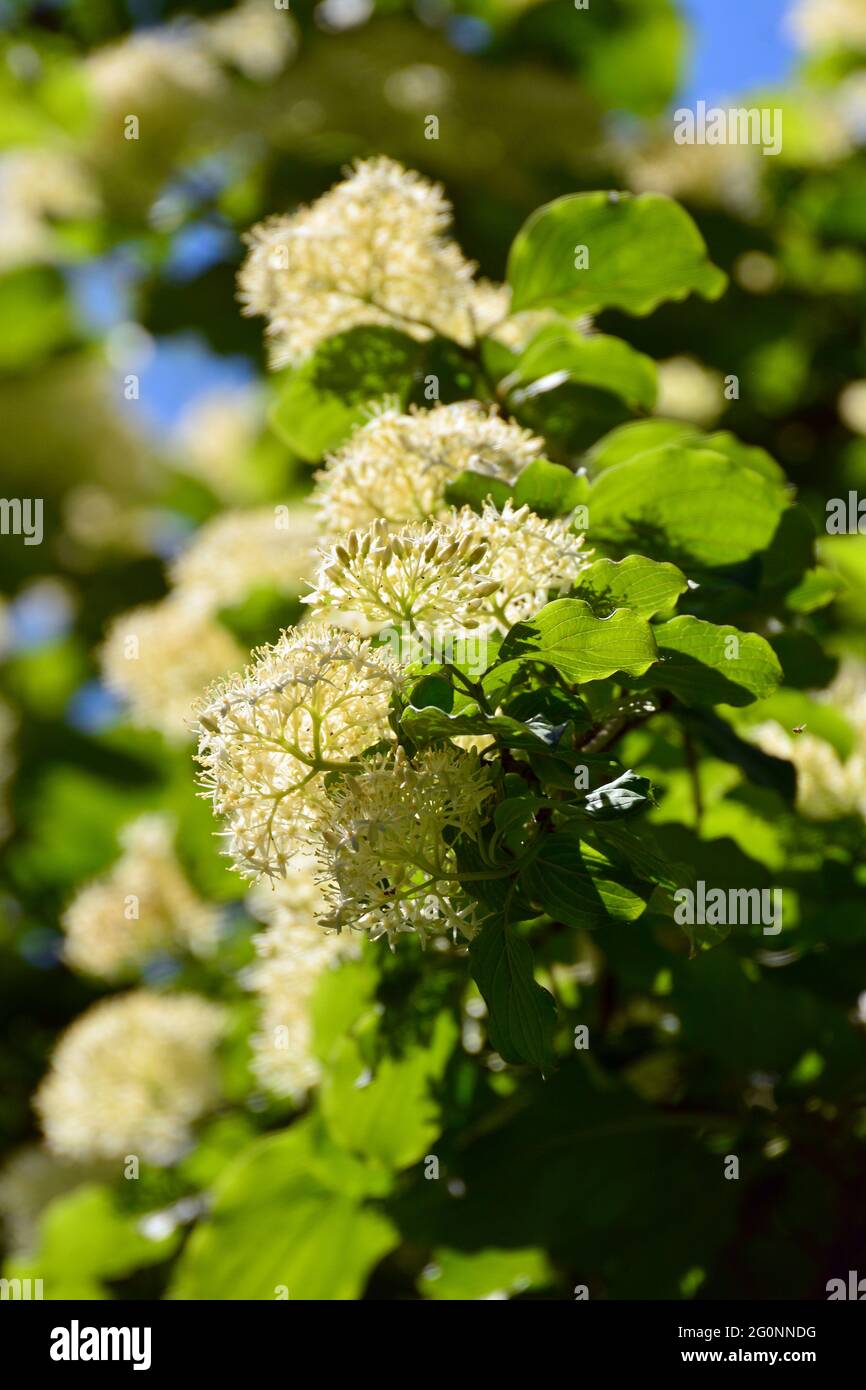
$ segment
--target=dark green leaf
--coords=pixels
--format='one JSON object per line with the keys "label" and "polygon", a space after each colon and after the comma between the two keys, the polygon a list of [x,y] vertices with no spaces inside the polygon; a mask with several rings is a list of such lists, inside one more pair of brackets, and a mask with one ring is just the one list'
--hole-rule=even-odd
{"label": "dark green leaf", "polygon": [[544,911],[557,920],[574,927],[593,927],[610,918],[621,921],[635,921],[644,911],[649,890],[640,891],[641,884],[619,881],[621,876],[606,857],[572,831],[561,831],[545,837],[543,845],[524,873],[524,887],[531,900],[540,904]]}
{"label": "dark green leaf", "polygon": [[770,694],[782,680],[782,669],[772,647],[758,634],[741,632],[730,626],[719,626],[686,614],[656,627],[655,633],[660,659],[650,675],[635,683],[641,688],[660,687],[671,691],[686,703],[744,705]]}
{"label": "dark green leaf", "polygon": [[501,919],[493,918],[482,929],[469,945],[472,975],[486,1003],[489,1013],[488,1025],[491,1044],[506,1062],[529,1062],[546,1072],[552,1065],[552,1036],[556,1021],[556,1008],[551,995],[535,982],[532,950],[528,942]]}
{"label": "dark green leaf", "polygon": [[325,341],[305,362],[282,373],[280,391],[269,415],[274,429],[295,452],[308,461],[317,461],[324,453],[337,447],[366,416],[369,405],[389,395],[405,402],[424,353],[422,346],[394,329],[376,326],[355,328]]}

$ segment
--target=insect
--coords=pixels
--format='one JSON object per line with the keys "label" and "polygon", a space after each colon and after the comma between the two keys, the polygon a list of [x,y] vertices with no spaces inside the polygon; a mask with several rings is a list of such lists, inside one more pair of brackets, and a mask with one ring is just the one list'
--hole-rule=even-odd
{"label": "insect", "polygon": [[807,726],[805,723],[800,725],[792,727],[792,733],[796,735],[802,734],[806,730]]}

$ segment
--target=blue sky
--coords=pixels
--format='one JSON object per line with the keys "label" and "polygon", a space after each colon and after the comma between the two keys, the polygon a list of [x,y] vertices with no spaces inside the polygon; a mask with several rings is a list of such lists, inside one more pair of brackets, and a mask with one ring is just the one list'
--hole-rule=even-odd
{"label": "blue sky", "polygon": [[796,51],[784,27],[784,17],[793,0],[680,0],[681,9],[691,21],[693,38],[691,70],[680,93],[680,101],[689,105],[702,98],[712,104],[736,93],[784,79],[794,62]]}

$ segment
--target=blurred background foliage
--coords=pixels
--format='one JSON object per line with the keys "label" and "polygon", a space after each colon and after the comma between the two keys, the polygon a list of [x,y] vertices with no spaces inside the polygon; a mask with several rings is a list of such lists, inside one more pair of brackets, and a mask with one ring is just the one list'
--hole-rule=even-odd
{"label": "blurred background foliage", "polygon": [[[866,486],[866,28],[835,35],[801,22],[802,56],[783,86],[735,96],[784,109],[785,142],[777,159],[754,147],[676,146],[670,116],[690,61],[690,24],[673,0],[595,0],[583,11],[568,0],[381,0],[293,0],[290,11],[256,0],[238,6],[146,0],[0,0],[0,461],[5,495],[45,498],[45,542],[30,548],[11,535],[0,542],[4,860],[0,928],[0,1145],[9,1153],[37,1139],[30,1101],[57,1033],[102,992],[61,965],[59,917],[72,892],[118,857],[117,828],[146,809],[176,816],[180,861],[200,894],[224,905],[228,932],[217,964],[187,968],[179,981],[234,1000],[237,1021],[225,1084],[240,1108],[217,1118],[190,1159],[120,1191],[47,1169],[37,1208],[70,1185],[76,1188],[42,1235],[42,1262],[74,1296],[160,1294],[176,1239],[171,1221],[142,1244],[137,1218],[207,1187],[251,1136],[287,1112],[251,1090],[244,1041],[251,1015],[233,980],[251,953],[241,885],[215,854],[210,810],[195,797],[188,749],[131,726],[100,680],[95,652],[111,616],[166,593],[165,566],[197,526],[226,507],[278,502],[307,491],[312,470],[268,421],[281,376],[266,373],[260,325],[242,317],[234,298],[242,232],[257,220],[319,196],[354,157],[383,152],[442,182],[454,203],[456,239],[489,277],[501,280],[510,240],[532,208],[567,191],[613,187],[670,192],[690,209],[731,286],[718,304],[691,297],[638,320],[608,312],[599,323],[664,364],[659,413],[729,430],[780,460],[815,523],[825,564],[849,581],[816,629],[832,655],[804,642],[802,688],[826,685],[839,649],[865,652],[866,537],[824,537],[826,500]],[[727,799],[726,764],[706,759],[708,878],[752,882],[741,857],[807,874],[819,863],[836,945],[810,952],[771,980],[723,951],[664,969],[647,934],[619,932],[586,949],[584,1004],[628,1097],[574,1064],[546,1083],[528,1079],[516,1122],[488,1133],[467,1075],[444,1096],[447,1138],[436,1150],[460,1177],[455,1184],[414,1182],[388,1198],[403,1244],[374,1275],[372,1295],[442,1297],[569,1287],[585,1268],[603,1272],[599,1292],[625,1296],[811,1297],[862,1258],[863,1053],[852,1017],[866,980],[864,907],[808,825],[776,826],[764,789],[744,786]],[[670,846],[695,843],[684,772],[661,731],[641,751],[669,792],[658,818]],[[434,1018],[450,986],[432,967],[424,985],[390,961],[388,1026],[398,1041],[410,1015]],[[610,398],[573,397],[562,389],[567,449],[586,446],[625,416]],[[293,601],[264,593],[227,618],[247,644],[266,639],[298,613]],[[294,1193],[340,1237],[340,1201],[372,1181],[344,1170]],[[730,1101],[747,1088],[752,1099],[736,1151],[754,1159],[747,1183],[718,1182]],[[675,1116],[646,1127],[643,1107],[685,1094],[710,1116],[710,1142],[685,1144]],[[259,1157],[266,1180],[288,1184],[311,1122],[300,1121]],[[356,1262],[365,1271],[390,1242],[371,1214]],[[511,1249],[491,1270],[459,1253],[498,1243]],[[187,1267],[181,1295],[198,1296],[196,1261],[210,1263],[206,1246]],[[270,1228],[267,1210],[237,1216],[253,1234]],[[231,1272],[215,1272],[212,1296],[231,1297]],[[83,1231],[97,1227],[106,1245],[82,1255]],[[488,1082],[502,1099],[518,1084],[494,1072]],[[747,45],[749,6],[729,7]],[[671,1033],[667,998],[675,998],[682,1050]],[[725,400],[720,381],[736,375],[740,396]],[[139,139],[123,138],[129,115],[140,119]],[[431,1248],[450,1250],[422,1277]],[[439,116],[438,139],[426,138],[428,115]],[[861,831],[841,825],[840,847]]]}

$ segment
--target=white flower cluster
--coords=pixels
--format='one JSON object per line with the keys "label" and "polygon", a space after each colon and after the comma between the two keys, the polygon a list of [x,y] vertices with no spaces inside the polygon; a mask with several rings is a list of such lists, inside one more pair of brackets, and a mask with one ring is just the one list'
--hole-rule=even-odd
{"label": "white flower cluster", "polygon": [[300,504],[295,507],[263,507],[248,511],[227,511],[201,526],[189,545],[172,565],[171,578],[177,592],[206,610],[214,611],[239,603],[256,588],[267,586],[283,591],[298,590],[308,573],[318,531],[316,512]]}
{"label": "white flower cluster", "polygon": [[187,950],[199,955],[208,953],[215,945],[219,927],[219,912],[197,897],[183,873],[174,852],[174,826],[169,819],[160,815],[144,815],[127,826],[120,835],[123,852],[106,876],[80,889],[61,919],[66,935],[64,955],[70,967],[106,979],[120,978],[158,954]]}
{"label": "white flower cluster", "polygon": [[39,1088],[34,1103],[50,1150],[59,1156],[81,1161],[132,1156],[162,1166],[179,1158],[191,1141],[193,1123],[217,1104],[221,1092],[215,1049],[226,1026],[223,1008],[195,995],[162,996],[142,990],[100,1001],[75,1020],[56,1046],[50,1071]]}
{"label": "white flower cluster", "polygon": [[829,703],[846,718],[854,734],[854,745],[849,755],[843,759],[829,742],[807,730],[794,734],[774,720],[765,721],[745,731],[766,753],[792,761],[797,773],[797,808],[806,818],[825,821],[849,815],[859,815],[866,820],[866,664],[849,659],[842,662],[838,675],[828,688],[816,697],[820,703]]}
{"label": "white flower cluster", "polygon": [[174,741],[188,737],[191,711],[203,688],[219,676],[243,663],[243,653],[231,634],[212,617],[206,604],[187,601],[183,595],[172,595],[156,603],[140,606],[117,617],[110,626],[102,652],[102,668],[107,685],[128,703],[131,717],[137,725],[159,729]]}
{"label": "white flower cluster", "polygon": [[308,572],[318,530],[315,511],[301,504],[225,512],[202,526],[170,568],[174,587],[165,599],[123,613],[111,623],[102,652],[102,668],[107,685],[127,702],[133,721],[159,730],[176,742],[190,737],[192,711],[204,689],[217,678],[242,666],[245,655],[231,633],[218,620],[219,609],[240,603],[257,588],[270,587],[286,593],[299,590]]}
{"label": "white flower cluster", "polygon": [[457,867],[448,832],[476,835],[481,807],[493,793],[488,774],[476,754],[450,748],[426,750],[410,761],[399,746],[392,758],[378,757],[358,776],[346,778],[333,797],[333,817],[322,825],[320,858],[325,874],[330,910],[324,921],[327,926],[368,931],[372,938],[409,931],[425,934],[448,927],[472,935],[474,912],[473,902],[460,892]]}
{"label": "white flower cluster", "polygon": [[453,510],[440,520],[409,523],[394,531],[381,519],[362,531],[353,531],[325,551],[312,593],[304,597],[318,611],[333,610],[367,625],[374,632],[390,626],[428,635],[443,627],[503,632],[517,622],[534,615],[552,595],[565,593],[589,561],[582,537],[574,532],[567,518],[544,520],[525,506],[516,509],[509,500],[501,512],[488,502],[479,515],[468,507]]}
{"label": "white flower cluster", "polygon": [[310,1005],[321,974],[358,955],[358,941],[347,934],[324,933],[317,919],[326,909],[314,859],[299,854],[278,884],[261,883],[252,888],[248,901],[252,913],[268,927],[253,938],[259,959],[247,973],[246,982],[261,999],[260,1029],[252,1036],[254,1073],[269,1091],[299,1101],[320,1080],[321,1066],[313,1051]]}
{"label": "white flower cluster", "polygon": [[239,296],[246,314],[266,316],[274,368],[302,359],[330,336],[363,325],[391,326],[421,341],[437,333],[468,346],[508,310],[506,297],[473,280],[474,267],[447,236],[452,211],[441,188],[384,156],[357,162],[346,178],[310,206],[290,215],[274,217],[255,227],[248,235],[249,253],[239,275]]}
{"label": "white flower cluster", "polygon": [[796,0],[787,17],[787,27],[799,46],[811,53],[837,49],[863,52],[866,48],[866,3],[862,0]]}
{"label": "white flower cluster", "polygon": [[446,509],[445,489],[463,470],[471,470],[511,484],[526,465],[543,453],[543,441],[511,420],[506,420],[473,400],[402,412],[387,406],[356,430],[339,451],[329,457],[317,477],[316,500],[320,508],[323,527],[329,535],[338,535],[382,519],[394,525],[439,515]]}
{"label": "white flower cluster", "polygon": [[249,461],[265,418],[264,394],[254,387],[244,385],[229,389],[210,390],[197,395],[181,414],[173,432],[172,444],[177,455],[177,469],[200,479],[225,503],[236,504],[252,500],[256,497]]}
{"label": "white flower cluster", "polygon": [[99,198],[84,167],[64,150],[34,147],[17,149],[4,154],[0,160],[0,269],[6,270],[39,260],[52,261],[65,258],[61,242],[56,233],[56,224],[64,220],[84,219],[95,216],[99,209]]}
{"label": "white flower cluster", "polygon": [[197,715],[200,732],[199,752],[204,792],[226,824],[227,853],[246,876],[281,878],[327,803],[324,780],[327,771],[358,770],[361,752],[389,734],[388,715],[391,695],[397,682],[397,671],[389,658],[355,635],[313,623],[283,634],[277,643],[256,651],[251,666],[208,692]]}

